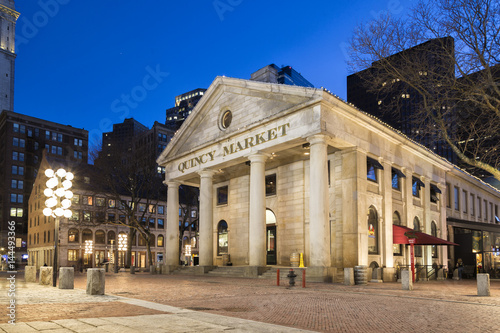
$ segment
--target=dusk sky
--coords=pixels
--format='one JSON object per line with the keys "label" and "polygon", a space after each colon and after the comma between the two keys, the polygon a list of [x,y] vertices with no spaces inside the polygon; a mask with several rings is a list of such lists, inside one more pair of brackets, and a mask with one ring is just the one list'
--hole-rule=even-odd
{"label": "dusk sky", "polygon": [[269,64],[290,65],[317,87],[325,87],[345,100],[347,75],[345,47],[356,24],[366,22],[387,10],[396,16],[407,13],[414,0],[295,1],[229,0],[188,1],[76,0],[16,0],[16,10],[22,14],[17,22],[16,37],[15,112],[89,130],[91,142],[125,118],[132,117],[149,127],[156,121],[164,122],[166,109],[174,106],[175,96],[197,88],[208,88],[217,75],[249,79],[252,72]]}

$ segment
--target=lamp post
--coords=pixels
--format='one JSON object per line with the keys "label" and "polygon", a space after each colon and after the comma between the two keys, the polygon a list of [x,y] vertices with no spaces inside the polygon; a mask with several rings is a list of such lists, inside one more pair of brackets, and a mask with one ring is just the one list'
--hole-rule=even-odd
{"label": "lamp post", "polygon": [[127,234],[122,234],[121,232],[118,236],[118,251],[123,253],[122,254],[121,258],[123,265],[124,268],[125,266],[125,254],[127,250],[127,238],[128,238]]}
{"label": "lamp post", "polygon": [[70,218],[73,212],[69,209],[71,205],[71,199],[74,195],[70,189],[73,186],[71,181],[75,176],[71,173],[61,168],[56,171],[49,169],[45,169],[45,175],[49,178],[46,183],[46,188],[43,192],[47,198],[45,202],[46,207],[43,211],[44,215],[55,219],[54,241],[53,270],[53,286],[56,287],[57,280],[58,258],[59,228],[59,219],[62,217]]}

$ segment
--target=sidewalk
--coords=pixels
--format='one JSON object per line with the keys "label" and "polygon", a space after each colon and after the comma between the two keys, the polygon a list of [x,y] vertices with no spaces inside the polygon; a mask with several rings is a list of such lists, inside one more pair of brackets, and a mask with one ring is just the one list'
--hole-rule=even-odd
{"label": "sidewalk", "polygon": [[[173,276],[119,273],[106,273],[106,296],[90,296],[85,293],[86,276],[77,274],[75,278],[75,290],[66,290],[24,282],[21,277],[16,280],[16,326],[8,324],[4,310],[0,319],[0,332],[220,332],[228,330],[236,332],[302,332],[309,331],[332,332],[435,332],[464,331],[498,332],[500,313],[500,281],[491,281],[491,297],[478,297],[475,281],[436,281],[415,283],[413,291],[403,291],[398,283],[370,283],[364,286],[345,286],[338,284],[308,283],[307,288],[278,286],[274,280],[199,276]],[[0,298],[1,304],[9,304],[7,293],[2,291]],[[0,274],[2,290],[7,290],[6,276]]]}

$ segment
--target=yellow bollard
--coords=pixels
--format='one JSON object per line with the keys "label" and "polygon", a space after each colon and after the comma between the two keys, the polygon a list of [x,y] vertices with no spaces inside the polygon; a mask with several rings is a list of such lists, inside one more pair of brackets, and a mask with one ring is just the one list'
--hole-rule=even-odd
{"label": "yellow bollard", "polygon": [[300,253],[300,255],[299,268],[303,268],[304,267],[303,254],[304,253]]}

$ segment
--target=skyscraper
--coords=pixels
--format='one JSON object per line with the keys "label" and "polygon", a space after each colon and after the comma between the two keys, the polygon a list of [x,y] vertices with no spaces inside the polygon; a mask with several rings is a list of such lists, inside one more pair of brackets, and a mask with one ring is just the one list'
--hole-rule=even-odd
{"label": "skyscraper", "polygon": [[15,32],[16,22],[20,14],[15,9],[15,5],[14,0],[0,0],[0,68],[2,72],[0,76],[0,111],[5,110],[14,111],[14,85],[15,63],[16,54],[15,53]]}
{"label": "skyscraper", "polygon": [[32,117],[9,111],[3,111],[0,115],[0,160],[0,216],[1,248],[7,248],[7,242],[8,222],[15,221],[16,252],[17,260],[20,261],[20,256],[26,253],[26,238],[28,218],[28,199],[42,159],[42,151],[46,151],[47,155],[59,158],[75,164],[86,164],[88,160],[88,131]]}

